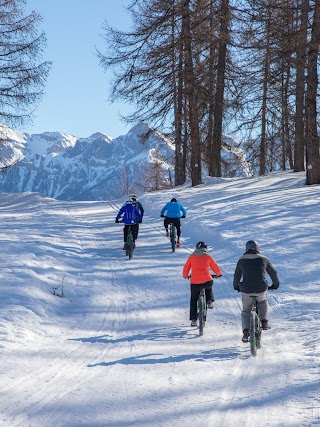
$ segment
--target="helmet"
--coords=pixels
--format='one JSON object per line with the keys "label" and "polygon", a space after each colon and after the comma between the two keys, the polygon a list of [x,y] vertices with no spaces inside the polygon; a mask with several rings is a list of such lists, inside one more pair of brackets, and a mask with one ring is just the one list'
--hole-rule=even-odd
{"label": "helmet", "polygon": [[132,200],[127,200],[125,204],[128,205],[132,205],[133,204]]}
{"label": "helmet", "polygon": [[176,198],[172,198],[171,201],[172,202],[177,202],[177,199]]}
{"label": "helmet", "polygon": [[205,242],[201,241],[197,243],[196,246],[197,249],[201,249],[202,248],[207,249],[207,244]]}
{"label": "helmet", "polygon": [[258,245],[255,241],[251,240],[249,240],[246,244],[246,251],[250,250],[251,249],[258,251],[259,250]]}

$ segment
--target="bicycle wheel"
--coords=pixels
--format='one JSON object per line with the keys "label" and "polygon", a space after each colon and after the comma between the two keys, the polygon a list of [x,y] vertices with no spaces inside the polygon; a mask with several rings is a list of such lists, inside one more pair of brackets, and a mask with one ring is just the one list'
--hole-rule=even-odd
{"label": "bicycle wheel", "polygon": [[256,337],[257,343],[257,349],[260,349],[261,347],[261,339],[262,327],[260,318],[257,315],[257,320],[256,335],[257,339]]}
{"label": "bicycle wheel", "polygon": [[126,254],[129,258],[130,261],[132,259],[133,251],[133,246],[134,242],[133,241],[133,237],[131,229],[131,227],[129,227],[127,238]]}
{"label": "bicycle wheel", "polygon": [[171,222],[170,226],[170,230],[171,230],[170,234],[171,238],[171,244],[172,252],[175,252],[175,243],[176,245],[175,238],[175,227]]}
{"label": "bicycle wheel", "polygon": [[205,310],[205,299],[203,294],[201,290],[201,292],[199,298],[199,334],[200,336],[203,335],[204,328],[205,324],[205,315],[206,317]]}
{"label": "bicycle wheel", "polygon": [[258,316],[255,311],[252,311],[250,314],[250,323],[249,327],[250,339],[250,348],[251,354],[252,356],[256,356],[257,352],[257,347],[258,349],[257,342],[257,328],[259,319]]}

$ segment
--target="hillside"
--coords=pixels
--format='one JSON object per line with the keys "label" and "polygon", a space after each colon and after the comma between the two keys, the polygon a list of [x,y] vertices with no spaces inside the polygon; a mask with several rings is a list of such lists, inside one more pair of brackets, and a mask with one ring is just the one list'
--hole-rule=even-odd
{"label": "hillside", "polygon": [[[320,313],[319,267],[320,231],[319,186],[304,187],[304,174],[272,173],[264,178],[210,179],[196,189],[187,186],[171,191],[146,194],[140,197],[146,213],[132,262],[126,259],[122,250],[122,226],[113,222],[123,199],[116,202],[70,202],[44,198],[35,194],[0,194],[2,278],[0,308],[1,383],[0,422],[1,427],[77,427],[81,426],[126,427],[182,427],[313,426],[320,425],[319,341]],[[261,252],[269,257],[278,271],[281,284],[279,290],[269,294],[271,330],[263,333],[262,346],[255,359],[250,356],[249,347],[241,342],[240,296],[232,287],[234,268],[247,240],[253,238],[258,241]],[[223,277],[214,283],[215,307],[209,314],[204,336],[200,338],[188,320],[189,285],[181,276],[182,267],[198,240],[207,241],[211,253],[223,270]],[[183,222],[182,247],[172,255],[159,215],[161,208],[173,195],[187,208],[187,217]],[[62,282],[64,299],[52,294],[62,292]]]}

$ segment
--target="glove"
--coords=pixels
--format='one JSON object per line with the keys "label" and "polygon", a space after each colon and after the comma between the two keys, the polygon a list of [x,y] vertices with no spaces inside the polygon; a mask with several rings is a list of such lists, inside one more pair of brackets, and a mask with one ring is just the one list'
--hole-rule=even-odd
{"label": "glove", "polygon": [[272,284],[272,287],[271,285],[270,289],[277,290],[279,286],[279,285]]}
{"label": "glove", "polygon": [[161,213],[161,217],[164,218],[166,216],[162,214]]}
{"label": "glove", "polygon": [[233,286],[235,288],[233,289],[237,291],[240,292],[240,288],[239,284],[237,284]]}
{"label": "glove", "polygon": [[116,218],[115,223],[119,223],[119,220],[117,219]]}
{"label": "glove", "polygon": [[183,215],[182,214],[181,218],[185,218],[187,216]]}

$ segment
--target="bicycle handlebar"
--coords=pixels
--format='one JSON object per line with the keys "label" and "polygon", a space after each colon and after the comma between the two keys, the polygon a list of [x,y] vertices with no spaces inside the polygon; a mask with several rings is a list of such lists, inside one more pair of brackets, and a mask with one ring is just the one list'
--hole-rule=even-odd
{"label": "bicycle handlebar", "polygon": [[[183,215],[181,216],[176,218],[168,217],[171,219],[181,219],[186,217]],[[159,217],[165,218],[168,218],[167,215],[163,215]]]}
{"label": "bicycle handlebar", "polygon": [[[213,274],[211,274],[211,277],[214,278],[219,278],[223,276],[221,274],[220,276]],[[189,279],[191,278],[191,275],[190,275],[186,278]]]}

